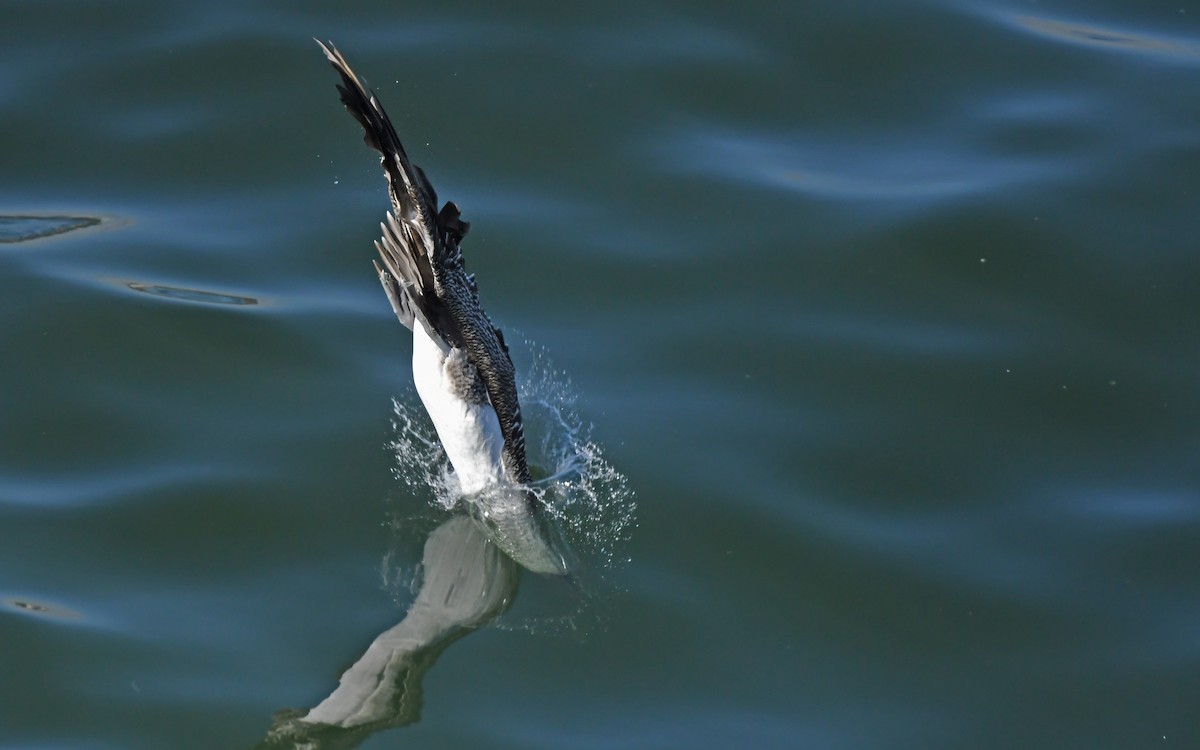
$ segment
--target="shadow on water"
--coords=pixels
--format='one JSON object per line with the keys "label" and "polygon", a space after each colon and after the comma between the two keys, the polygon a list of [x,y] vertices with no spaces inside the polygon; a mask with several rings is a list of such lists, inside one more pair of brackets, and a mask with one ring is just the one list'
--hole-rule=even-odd
{"label": "shadow on water", "polygon": [[428,536],[422,558],[423,579],[416,597],[402,621],[377,636],[360,659],[341,675],[337,688],[319,704],[307,711],[290,709],[276,713],[272,727],[258,748],[354,748],[380,730],[413,724],[421,718],[423,676],[450,644],[505,612],[514,600],[522,569],[490,541],[479,525],[467,515],[452,515]]}

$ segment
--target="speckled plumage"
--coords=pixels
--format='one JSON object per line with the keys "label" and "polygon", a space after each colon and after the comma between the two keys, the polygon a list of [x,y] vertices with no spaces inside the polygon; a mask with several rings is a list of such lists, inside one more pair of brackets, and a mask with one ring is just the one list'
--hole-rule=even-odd
{"label": "speckled plumage", "polygon": [[318,42],[343,81],[338,87],[344,106],[364,128],[364,141],[379,153],[388,180],[392,209],[381,226],[382,238],[375,243],[381,260],[375,265],[393,309],[406,327],[424,326],[446,354],[445,378],[461,400],[469,404],[478,404],[483,393],[494,411],[503,437],[502,459],[505,473],[512,482],[524,484],[530,480],[514,368],[501,332],[494,326],[481,305],[475,280],[466,273],[460,245],[469,228],[455,204],[449,201],[437,210],[437,194],[421,169],[409,159],[385,111],[333,45]]}

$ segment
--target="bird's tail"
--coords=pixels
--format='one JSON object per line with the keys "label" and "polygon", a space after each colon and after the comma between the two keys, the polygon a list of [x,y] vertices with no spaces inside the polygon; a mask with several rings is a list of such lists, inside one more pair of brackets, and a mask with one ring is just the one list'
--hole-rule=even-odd
{"label": "bird's tail", "polygon": [[338,88],[342,103],[364,129],[364,142],[378,152],[388,180],[392,211],[381,225],[382,237],[376,244],[382,264],[376,263],[382,284],[401,322],[411,328],[415,317],[422,317],[434,332],[449,333],[449,328],[441,323],[434,274],[449,261],[460,257],[459,244],[470,228],[454,203],[448,202],[438,211],[436,192],[422,170],[411,162],[389,118],[374,93],[370,91],[333,44],[315,40],[341,78]]}

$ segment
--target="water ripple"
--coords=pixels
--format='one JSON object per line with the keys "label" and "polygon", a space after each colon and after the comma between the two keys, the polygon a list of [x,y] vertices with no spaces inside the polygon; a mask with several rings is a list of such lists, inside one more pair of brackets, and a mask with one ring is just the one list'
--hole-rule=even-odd
{"label": "water ripple", "polygon": [[258,299],[252,297],[233,295],[186,288],[136,282],[127,282],[126,286],[132,290],[172,300],[208,304],[243,306],[260,304]]}
{"label": "water ripple", "polygon": [[23,614],[44,619],[63,621],[74,621],[82,619],[82,614],[69,608],[43,600],[36,600],[24,597],[6,596],[0,599],[0,607]]}
{"label": "water ripple", "polygon": [[931,201],[985,193],[1044,178],[1048,169],[1044,163],[1001,154],[990,155],[965,146],[957,150],[952,144],[931,142],[895,133],[847,144],[844,138],[829,141],[796,135],[742,133],[712,128],[698,128],[689,133],[673,136],[660,153],[668,159],[667,170],[704,173],[708,176],[829,199],[859,201]]}
{"label": "water ripple", "polygon": [[1009,13],[996,16],[999,20],[1021,31],[1053,41],[1092,48],[1107,52],[1127,53],[1165,58],[1175,62],[1190,64],[1200,63],[1200,42],[1172,36],[1105,25],[1086,20],[1057,18],[1025,13]]}
{"label": "water ripple", "polygon": [[675,18],[658,24],[651,24],[640,28],[600,29],[583,33],[579,41],[584,48],[592,51],[591,61],[609,66],[653,66],[712,63],[766,63],[764,49],[752,40],[738,36],[729,29],[700,25],[689,19]]}
{"label": "water ripple", "polygon": [[31,241],[64,234],[74,231],[100,225],[103,220],[97,217],[87,216],[53,215],[0,215],[0,243],[11,244]]}

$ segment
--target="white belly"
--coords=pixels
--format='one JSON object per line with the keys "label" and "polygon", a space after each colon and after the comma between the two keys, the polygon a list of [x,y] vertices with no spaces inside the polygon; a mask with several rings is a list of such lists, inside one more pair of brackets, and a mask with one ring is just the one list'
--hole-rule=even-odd
{"label": "white belly", "polygon": [[483,526],[492,542],[521,565],[534,572],[556,575],[564,574],[568,568],[566,562],[545,537],[539,521],[531,511],[525,491],[511,485],[504,472],[502,461],[503,437],[496,414],[490,404],[472,404],[456,393],[444,367],[449,350],[426,331],[418,318],[414,325],[413,371],[415,385],[458,478],[462,492],[469,496],[472,515]]}
{"label": "white belly", "polygon": [[414,325],[413,372],[416,389],[431,419],[465,494],[473,494],[504,479],[502,460],[503,437],[497,417],[490,404],[471,404],[455,393],[443,367],[449,351],[426,331],[423,324],[418,319]]}

